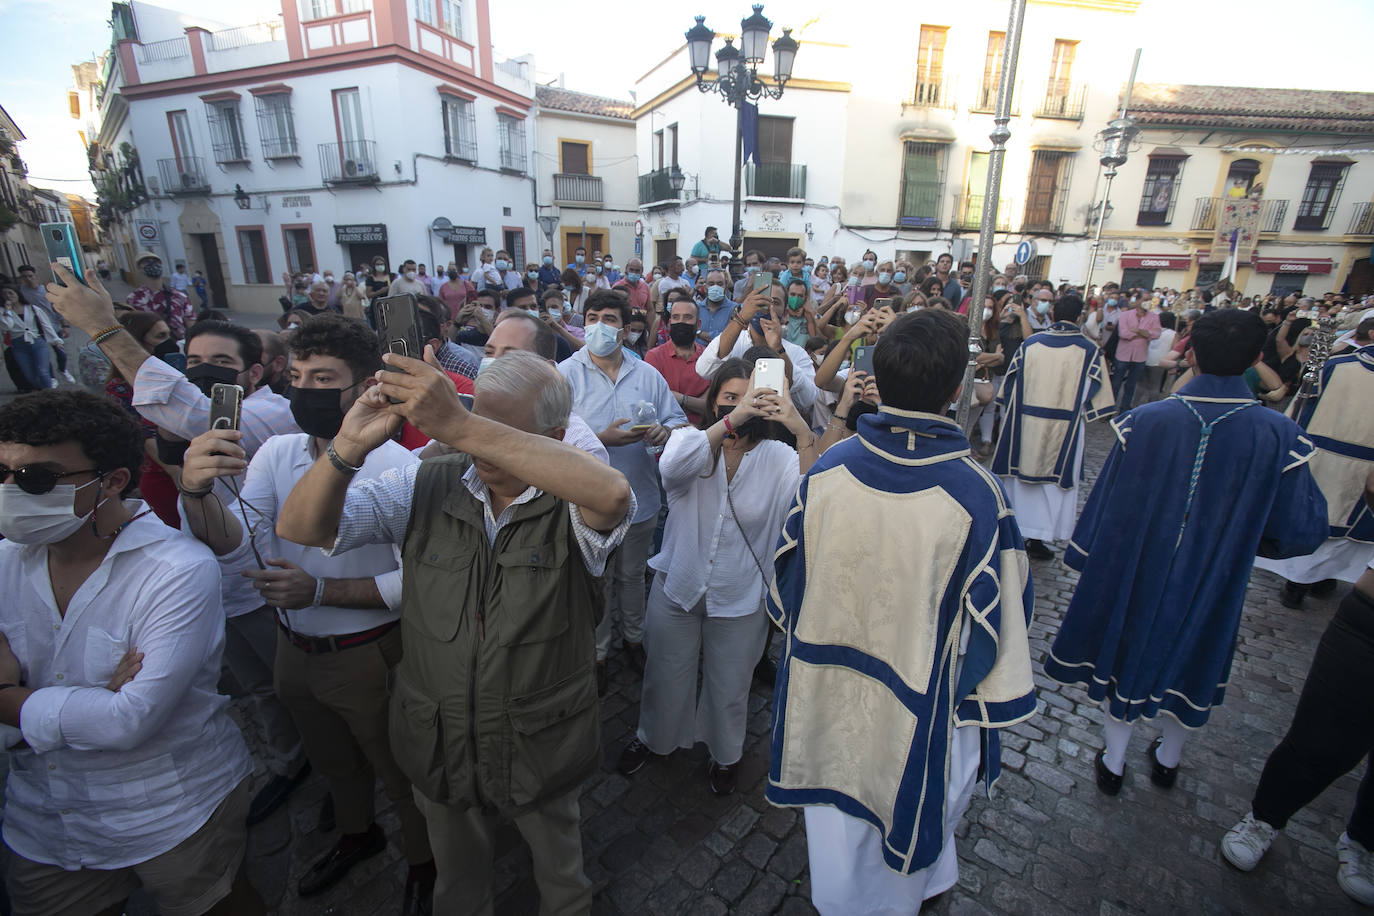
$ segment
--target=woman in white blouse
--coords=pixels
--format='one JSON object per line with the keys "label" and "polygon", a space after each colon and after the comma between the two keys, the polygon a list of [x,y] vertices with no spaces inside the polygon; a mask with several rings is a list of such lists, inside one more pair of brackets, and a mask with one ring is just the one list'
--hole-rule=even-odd
{"label": "woman in white blouse", "polygon": [[10,335],[10,350],[19,369],[31,388],[42,390],[56,386],[50,367],[51,352],[49,346],[61,346],[62,339],[45,313],[39,308],[26,304],[13,286],[6,286],[0,293],[0,331]]}
{"label": "woman in white blouse", "polygon": [[[772,553],[800,479],[818,456],[820,442],[797,412],[786,390],[750,389],[751,363],[734,357],[720,364],[706,393],[706,409],[701,428],[682,427],[673,432],[658,464],[670,508],[661,552],[648,563],[656,572],[646,611],[646,661],[639,728],[620,758],[619,771],[628,776],[642,767],[652,753],[663,755],[704,740],[712,756],[708,775],[712,792],[723,795],[733,793],[745,735],[750,682],[769,626],[763,607],[764,591],[773,574]],[[796,437],[798,449],[768,437],[768,421],[779,423]],[[702,689],[697,695],[698,655],[703,655]]]}

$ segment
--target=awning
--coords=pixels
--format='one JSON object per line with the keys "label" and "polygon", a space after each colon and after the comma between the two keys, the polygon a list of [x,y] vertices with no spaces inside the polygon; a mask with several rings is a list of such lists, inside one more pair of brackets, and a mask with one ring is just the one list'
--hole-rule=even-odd
{"label": "awning", "polygon": [[1331,273],[1334,267],[1333,260],[1328,258],[1315,259],[1289,258],[1255,257],[1252,262],[1257,271],[1268,273]]}
{"label": "awning", "polygon": [[1191,256],[1187,255],[1123,255],[1119,257],[1120,266],[1124,269],[1186,270],[1191,266]]}
{"label": "awning", "polygon": [[1148,158],[1189,158],[1190,154],[1185,151],[1181,148],[1174,146],[1163,146],[1161,147],[1156,147],[1147,154]]}
{"label": "awning", "polygon": [[1047,133],[1041,133],[1032,136],[1029,145],[1032,150],[1040,149],[1045,150],[1076,151],[1082,149],[1082,142],[1080,138],[1070,135]]}

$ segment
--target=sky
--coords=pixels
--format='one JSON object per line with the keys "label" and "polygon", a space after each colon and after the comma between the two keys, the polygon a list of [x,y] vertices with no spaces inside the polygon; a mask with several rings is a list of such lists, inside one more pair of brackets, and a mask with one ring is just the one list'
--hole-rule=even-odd
{"label": "sky", "polygon": [[[1358,0],[1249,0],[1243,4],[1213,0],[1143,0],[1133,34],[1122,36],[1123,62],[1137,45],[1144,48],[1138,81],[1374,91],[1367,62],[1367,39],[1374,30],[1374,1]],[[584,11],[567,20],[567,0],[490,0],[492,39],[498,58],[532,53],[541,80],[564,79],[567,88],[627,99],[636,79],[677,47],[698,13],[717,31],[737,31],[738,20],[750,12],[748,0],[699,0],[695,7],[635,0],[602,0],[591,13]],[[0,0],[0,20],[8,28],[8,63],[0,80],[0,102],[29,139],[19,146],[34,185],[93,196],[75,121],[67,115],[66,93],[72,82],[71,65],[109,47],[109,0]],[[764,11],[778,29],[787,25],[801,41],[827,39],[828,21],[816,21],[819,11],[836,8],[830,0],[769,0]],[[845,32],[870,33],[885,54],[895,50],[883,35],[883,22],[912,8],[909,3],[895,0],[859,0],[845,4]],[[244,24],[280,13],[280,4],[271,0],[234,0],[229,17]],[[157,5],[188,11],[204,8],[204,0],[162,0]],[[1247,24],[1260,30],[1253,36],[1243,31]]]}

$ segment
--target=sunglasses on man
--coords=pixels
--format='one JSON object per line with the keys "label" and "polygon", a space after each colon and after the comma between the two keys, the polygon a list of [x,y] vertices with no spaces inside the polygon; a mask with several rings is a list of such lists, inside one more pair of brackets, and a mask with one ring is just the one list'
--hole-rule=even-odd
{"label": "sunglasses on man", "polygon": [[43,465],[28,465],[13,469],[0,464],[0,484],[6,483],[11,476],[20,489],[32,495],[41,495],[51,492],[61,479],[82,474],[102,474],[97,468],[63,472]]}

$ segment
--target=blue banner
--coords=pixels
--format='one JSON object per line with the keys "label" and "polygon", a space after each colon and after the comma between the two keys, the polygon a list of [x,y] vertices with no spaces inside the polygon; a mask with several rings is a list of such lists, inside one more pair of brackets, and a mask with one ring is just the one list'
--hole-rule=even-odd
{"label": "blue banner", "polygon": [[757,105],[746,102],[741,102],[739,110],[740,127],[743,140],[743,160],[746,164],[751,161],[758,163],[758,110]]}

